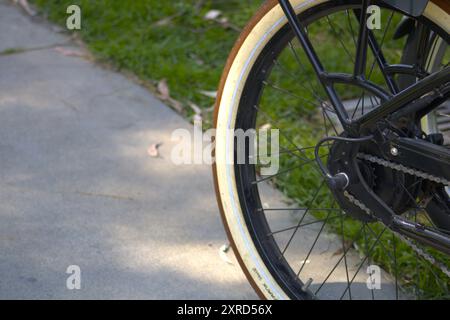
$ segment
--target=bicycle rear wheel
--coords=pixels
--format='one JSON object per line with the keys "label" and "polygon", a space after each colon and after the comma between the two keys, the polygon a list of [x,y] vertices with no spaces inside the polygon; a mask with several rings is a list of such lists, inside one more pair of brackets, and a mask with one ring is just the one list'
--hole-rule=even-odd
{"label": "bicycle rear wheel", "polygon": [[[230,56],[221,82],[215,114],[216,140],[214,174],[218,201],[224,223],[235,253],[250,282],[261,297],[276,299],[335,299],[408,298],[412,295],[430,297],[410,274],[400,275],[401,268],[411,270],[410,261],[401,260],[397,254],[405,245],[384,226],[358,215],[358,209],[353,208],[351,216],[337,204],[318,171],[313,156],[313,149],[319,140],[325,137],[344,134],[342,129],[289,27],[282,11],[275,1],[267,1],[244,30]],[[355,13],[362,1],[307,1],[297,0],[291,2],[321,55],[328,57],[324,64],[332,71],[351,73],[352,63],[342,63],[355,60],[355,48],[358,26]],[[280,128],[280,168],[277,174],[264,177],[259,175],[260,167],[249,162],[244,164],[229,164],[236,156],[235,138],[228,130],[246,130],[270,127]],[[400,179],[407,187],[398,198],[385,195],[398,210],[405,211],[415,207],[408,194],[414,191],[416,180],[363,163],[361,168],[374,188],[382,181]],[[337,91],[356,117],[378,106],[383,98],[363,89],[342,84]],[[447,42],[450,27],[448,6],[442,0],[430,3],[422,17],[417,18],[417,22],[433,30]],[[384,30],[377,33],[380,43],[391,38],[395,24],[403,15],[377,1],[372,2],[382,7]],[[444,282],[439,270],[421,264],[414,267],[421,273],[430,272],[437,273],[437,281],[428,289],[442,298],[448,296],[448,285]],[[365,283],[372,278],[364,273],[373,262],[382,266],[383,294]],[[391,50],[386,50],[386,57],[391,60],[400,59],[403,45],[393,43]],[[376,79],[381,87],[386,86],[374,63],[367,71],[367,76]],[[325,160],[333,148],[327,145],[321,154]],[[412,290],[402,290],[413,282],[417,286]],[[385,186],[383,192],[392,194],[396,191]],[[403,200],[405,208],[398,201]]]}

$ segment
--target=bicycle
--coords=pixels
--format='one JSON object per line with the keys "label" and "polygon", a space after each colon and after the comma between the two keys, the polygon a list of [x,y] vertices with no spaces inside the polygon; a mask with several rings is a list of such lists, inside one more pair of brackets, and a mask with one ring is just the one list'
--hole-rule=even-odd
{"label": "bicycle", "polygon": [[[226,230],[237,259],[248,279],[261,298],[276,299],[450,299],[450,200],[448,188],[450,179],[450,142],[446,125],[450,75],[448,44],[450,39],[450,3],[445,0],[416,1],[322,0],[267,0],[242,32],[231,53],[224,70],[217,97],[214,126],[216,130],[213,172],[218,203]],[[238,148],[232,130],[256,130],[263,127],[279,128],[279,171],[266,177],[261,172],[261,165],[252,163],[248,140],[244,153],[245,163],[236,163]],[[373,8],[380,10],[382,30],[371,29],[367,23]]]}

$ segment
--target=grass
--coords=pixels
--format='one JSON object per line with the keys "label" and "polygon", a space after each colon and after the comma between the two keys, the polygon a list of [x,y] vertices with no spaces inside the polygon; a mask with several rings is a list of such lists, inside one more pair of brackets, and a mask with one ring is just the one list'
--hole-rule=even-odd
{"label": "grass", "polygon": [[11,55],[24,52],[25,50],[21,48],[10,48],[0,51],[0,55]]}
{"label": "grass", "polygon": [[[65,10],[69,4],[78,4],[82,11],[82,29],[78,32],[89,48],[100,61],[107,61],[120,70],[130,70],[140,78],[155,83],[166,78],[173,98],[183,103],[186,108],[186,113],[190,114],[188,103],[192,102],[205,109],[211,107],[215,101],[200,91],[215,91],[227,56],[239,33],[238,29],[244,26],[246,22],[262,1],[223,0],[207,1],[192,0],[174,1],[148,0],[118,1],[98,0],[35,0],[33,1],[49,19],[63,25],[67,16]],[[212,9],[221,10],[229,21],[230,28],[217,22],[204,19],[205,14]]]}
{"label": "grass", "polygon": [[[100,0],[32,0],[51,21],[64,25],[67,17],[65,10],[69,4],[78,4],[82,10],[82,29],[78,33],[98,60],[108,62],[119,70],[127,70],[156,86],[160,80],[166,79],[173,98],[183,103],[185,117],[193,114],[188,105],[192,102],[207,111],[215,101],[201,91],[215,91],[226,59],[239,32],[261,3],[259,0],[188,0],[178,1],[144,0],[122,1]],[[269,90],[262,98],[261,103],[270,107],[265,110],[271,117],[278,119],[277,127],[282,128],[288,137],[299,145],[306,146],[314,145],[323,134],[320,126],[322,117],[311,106],[299,105],[296,97],[285,95],[281,96]],[[439,271],[427,264],[416,264],[417,257],[410,248],[397,241],[399,255],[398,263],[405,276],[404,283],[416,279],[424,298],[448,298],[448,284]],[[334,37],[343,31],[338,27],[346,24],[345,18],[336,17],[336,26],[330,30],[323,21],[311,27],[309,31],[314,35],[313,41],[321,44],[318,54],[326,64],[327,69],[332,70],[351,72],[350,56],[354,55],[354,50],[346,53]],[[275,185],[292,199],[304,205],[312,201],[319,207],[331,205],[327,191],[320,192],[316,200],[312,199],[311,190],[322,177],[315,171],[304,167],[274,180]],[[269,80],[284,88],[291,89],[306,100],[315,100],[314,95],[308,90],[293,86],[293,81],[275,67]],[[391,273],[395,272],[384,248],[391,247],[394,238],[388,233],[381,238],[382,245],[375,247],[374,260]],[[348,237],[355,235],[360,223],[347,219],[344,230],[340,230],[340,224],[330,225],[334,232],[343,233]],[[204,19],[205,15],[212,9],[220,10],[229,21],[225,24]],[[343,87],[337,89],[343,100],[359,98],[362,91]],[[290,71],[297,66],[294,57],[287,52],[280,55],[279,62]],[[403,43],[398,42],[389,49],[388,60],[397,61],[401,56]],[[294,83],[305,83],[314,77],[313,71],[307,68]],[[280,158],[281,169],[295,165],[294,159],[285,155]],[[358,245],[361,249],[374,242],[374,236],[369,234],[367,242],[361,240]],[[371,79],[380,84],[384,83],[381,75],[376,69]],[[381,226],[373,225],[374,232],[381,232]],[[351,48],[351,40],[349,36],[344,44]],[[440,281],[432,280],[433,273],[438,274]],[[259,126],[271,121],[261,118]],[[388,17],[383,15],[383,25],[388,24]],[[324,214],[316,213],[317,218],[325,218]],[[287,143],[284,137],[280,144]],[[396,16],[395,23],[401,18]]]}

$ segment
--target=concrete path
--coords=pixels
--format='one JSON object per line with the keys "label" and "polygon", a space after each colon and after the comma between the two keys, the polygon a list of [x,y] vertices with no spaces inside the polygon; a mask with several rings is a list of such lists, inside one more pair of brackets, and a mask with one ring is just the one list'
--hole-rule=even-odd
{"label": "concrete path", "polygon": [[[67,38],[53,31],[51,26],[33,20],[5,1],[0,0],[0,182],[0,298],[127,299],[240,299],[257,298],[238,266],[225,263],[218,255],[219,248],[227,241],[219,218],[209,166],[174,166],[170,160],[172,130],[191,127],[187,122],[153,97],[144,89],[120,75],[101,68],[81,58],[66,56],[51,47],[68,42]],[[68,265],[78,265],[81,269],[82,290],[67,290],[66,285]],[[151,158],[146,151],[153,143],[162,143],[160,158]],[[19,53],[16,49],[26,49]]]}

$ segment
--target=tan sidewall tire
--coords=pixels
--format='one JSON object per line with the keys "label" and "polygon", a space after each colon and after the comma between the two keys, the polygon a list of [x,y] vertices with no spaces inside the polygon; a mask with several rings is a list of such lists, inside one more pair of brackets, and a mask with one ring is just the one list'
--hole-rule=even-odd
{"label": "tan sidewall tire", "polygon": [[[234,129],[238,106],[245,82],[256,59],[262,50],[269,41],[287,22],[282,10],[275,0],[270,0],[264,4],[244,30],[237,42],[228,60],[219,89],[215,113],[216,138],[215,145],[215,157],[216,161],[213,168],[217,198],[226,230],[237,258],[248,279],[261,298],[274,299],[289,299],[286,294],[267,269],[256,248],[253,243],[245,222],[243,214],[239,205],[238,195],[234,177],[234,166],[226,163],[234,153],[226,150],[234,150],[234,137],[228,133],[227,129]],[[450,27],[449,17],[445,2],[439,1],[439,6],[433,3],[429,4],[424,15],[448,32]],[[290,0],[293,6],[298,14],[310,8],[330,0]]]}

